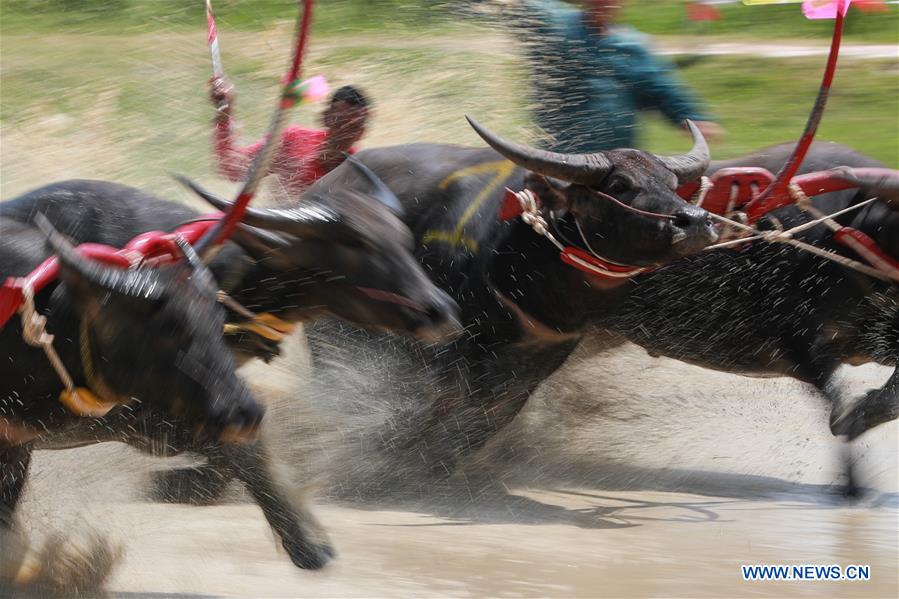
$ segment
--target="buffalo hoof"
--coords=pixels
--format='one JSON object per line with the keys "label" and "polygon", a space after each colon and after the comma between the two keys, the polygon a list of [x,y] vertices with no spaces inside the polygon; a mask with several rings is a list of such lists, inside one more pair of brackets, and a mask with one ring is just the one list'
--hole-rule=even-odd
{"label": "buffalo hoof", "polygon": [[844,471],[846,480],[845,484],[840,491],[842,496],[847,500],[851,502],[861,499],[865,493],[864,489],[859,485],[856,473],[855,461],[853,457],[852,446],[844,443],[843,454]]}
{"label": "buffalo hoof", "polygon": [[9,591],[9,596],[40,597],[106,597],[102,589],[122,556],[122,548],[93,533],[89,533],[77,538],[64,538],[57,534],[49,538],[40,552],[26,556],[13,580],[0,580],[0,592]]}
{"label": "buffalo hoof", "polygon": [[330,543],[325,529],[318,521],[306,503],[302,499],[296,498],[283,507],[288,507],[287,511],[280,511],[276,514],[265,514],[281,539],[282,544],[292,562],[299,568],[308,569],[320,569],[336,556],[336,552]]}
{"label": "buffalo hoof", "polygon": [[320,543],[312,543],[304,541],[297,541],[285,539],[282,543],[283,546],[294,565],[300,568],[314,570],[323,568],[329,562],[336,557],[336,550],[328,542]]}
{"label": "buffalo hoof", "polygon": [[221,472],[209,464],[197,467],[173,469],[154,473],[151,478],[152,488],[150,492],[150,498],[158,502],[196,505],[214,505],[220,501],[231,479],[227,474]]}
{"label": "buffalo hoof", "polygon": [[27,538],[16,529],[0,525],[0,596],[5,596],[4,591],[12,595],[11,589],[24,578],[28,578],[27,569],[23,567],[29,546]]}
{"label": "buffalo hoof", "polygon": [[832,413],[830,426],[832,433],[836,436],[845,435],[850,441],[881,424],[897,419],[899,415],[899,397],[881,390],[872,390],[867,393],[864,398],[847,410]]}

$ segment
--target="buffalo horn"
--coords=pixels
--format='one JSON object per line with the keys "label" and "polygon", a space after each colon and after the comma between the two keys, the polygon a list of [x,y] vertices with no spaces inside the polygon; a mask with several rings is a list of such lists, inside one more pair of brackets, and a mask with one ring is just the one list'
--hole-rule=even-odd
{"label": "buffalo horn", "polygon": [[149,268],[126,269],[109,266],[82,256],[50,223],[42,214],[37,214],[34,223],[47,237],[47,243],[58,258],[62,266],[76,273],[91,285],[120,296],[136,299],[153,301],[162,298],[163,287],[158,278],[158,274]]}
{"label": "buffalo horn", "polygon": [[691,120],[685,120],[692,135],[693,141],[693,146],[687,154],[676,156],[656,156],[668,170],[675,174],[680,184],[694,181],[700,178],[708,169],[710,162],[710,154],[708,146],[699,128]]}
{"label": "buffalo horn", "polygon": [[[262,229],[287,233],[305,239],[327,241],[340,241],[354,236],[338,214],[323,204],[313,199],[304,199],[301,203],[287,208],[256,208],[248,207],[242,219],[243,223]],[[207,191],[193,181],[181,176],[175,177],[200,197],[217,209],[226,212],[230,210],[232,203]]]}
{"label": "buffalo horn", "polygon": [[612,164],[602,152],[587,154],[564,154],[530,147],[507,140],[491,132],[470,117],[466,116],[468,122],[479,136],[496,151],[517,165],[538,174],[584,185],[593,185],[605,178],[612,168]]}

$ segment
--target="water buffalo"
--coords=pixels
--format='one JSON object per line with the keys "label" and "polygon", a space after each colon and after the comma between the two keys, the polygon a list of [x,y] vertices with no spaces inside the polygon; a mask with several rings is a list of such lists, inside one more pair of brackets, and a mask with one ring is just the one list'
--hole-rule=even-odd
{"label": "water buffalo", "polygon": [[[434,399],[433,413],[410,427],[419,433],[407,440],[437,474],[449,474],[459,457],[473,451],[514,418],[537,387],[564,362],[586,332],[605,326],[675,357],[726,370],[743,370],[725,356],[757,356],[763,366],[762,349],[781,347],[768,356],[814,356],[826,330],[836,323],[847,341],[825,366],[818,355],[802,370],[781,359],[757,371],[822,382],[840,362],[863,356],[888,365],[895,361],[895,293],[892,287],[788,248],[754,245],[743,254],[737,249],[714,250],[624,279],[601,278],[561,263],[558,250],[521,220],[502,221],[495,218],[503,204],[503,187],[532,188],[544,199],[544,212],[557,236],[623,264],[649,266],[694,253],[715,236],[707,232],[703,212],[691,210],[673,194],[675,184],[733,165],[754,165],[777,171],[793,145],[776,147],[735,161],[708,163],[702,144],[682,160],[659,160],[647,153],[625,150],[593,156],[561,156],[512,145],[487,134],[488,141],[501,151],[432,144],[417,144],[362,151],[358,156],[396,191],[416,240],[416,253],[435,281],[454,296],[461,306],[465,333],[449,347],[435,353],[409,344],[403,358],[409,370],[427,372],[431,384],[420,393]],[[314,367],[382,352],[383,340],[335,323],[314,325],[309,335]],[[889,417],[895,407],[895,378],[871,402],[846,412],[834,431],[857,433]],[[803,172],[843,165],[862,167],[881,165],[843,146],[817,143],[804,163]],[[845,216],[895,254],[884,204]],[[727,333],[733,320],[758,327],[756,336],[733,335],[745,344],[733,343],[717,364],[703,347],[704,338],[714,337],[717,344],[728,343]],[[365,185],[354,170],[341,166],[313,187],[321,192]],[[871,192],[850,190],[822,195],[816,201],[824,210],[835,210],[866,198]],[[606,193],[646,212],[695,215],[686,227],[629,211],[601,195]],[[214,466],[183,473],[185,487],[191,477],[204,482],[216,475]],[[742,270],[761,278],[747,295],[749,275],[730,270],[737,259],[753,266]],[[805,217],[794,209],[783,209],[775,215],[788,225]],[[827,231],[822,226],[803,233],[805,240],[826,243]],[[775,321],[794,312],[805,316],[788,316],[783,337],[777,337]],[[833,324],[833,317],[852,304],[844,319]],[[822,333],[790,337],[788,331]],[[822,369],[816,380],[808,368]],[[642,309],[655,317],[641,319]],[[605,344],[621,342],[616,335]],[[834,294],[847,285],[846,295]],[[341,381],[326,379],[326,387]],[[703,270],[688,268],[703,263]]]}
{"label": "water buffalo", "polygon": [[[570,159],[552,154],[515,159],[527,168],[517,167],[493,150],[422,144],[363,151],[359,156],[400,197],[406,220],[416,237],[418,257],[433,279],[460,303],[465,330],[461,338],[431,355],[422,368],[434,361],[443,366],[443,415],[463,417],[453,422],[460,432],[451,441],[474,448],[511,419],[536,386],[563,362],[594,315],[617,296],[621,283],[601,280],[562,264],[554,247],[519,221],[500,222],[496,219],[505,186],[520,188],[527,183],[546,186],[543,175],[552,177],[551,207],[560,214],[556,223],[562,237],[589,239],[590,246],[610,261],[642,267],[653,266],[699,251],[717,237],[706,212],[681,200],[674,191],[679,182],[697,178],[708,166],[708,147],[695,127],[693,149],[683,156],[665,157],[629,149]],[[358,170],[349,165],[332,171],[307,192],[326,195],[367,187],[368,182]],[[215,468],[200,468],[183,474],[197,479],[207,492],[209,480],[216,479]],[[450,458],[441,455],[433,464],[441,470]],[[437,448],[432,446],[422,451],[428,455]]]}
{"label": "water buffalo", "polygon": [[[102,402],[123,404],[135,401],[165,417],[173,415],[202,428],[205,438],[253,438],[264,412],[237,375],[235,362],[220,336],[225,314],[216,300],[217,289],[210,273],[187,243],[180,245],[187,261],[164,267],[115,268],[82,256],[44,220],[38,222],[41,228],[0,217],[0,279],[26,276],[53,253],[58,257],[59,277],[34,294],[35,314],[46,318],[45,330],[55,335],[52,345],[75,386],[92,390]],[[15,509],[26,480],[34,442],[41,437],[60,434],[81,419],[64,404],[73,397],[60,396],[65,387],[44,351],[23,342],[23,324],[17,316],[0,329],[3,358],[0,362],[0,561],[11,558]]]}
{"label": "water buffalo", "polygon": [[[276,209],[250,209],[234,239],[212,258],[209,268],[217,283],[243,306],[255,312],[276,315],[283,326],[329,314],[374,328],[401,331],[427,341],[451,332],[457,327],[455,302],[429,280],[411,254],[412,235],[388,207],[372,198],[390,192],[359,165],[352,167],[364,177],[368,186],[324,195],[307,195],[299,206]],[[36,439],[32,445],[39,448],[64,448],[105,441],[121,441],[160,456],[190,451],[203,455],[220,470],[240,479],[257,501],[294,563],[302,568],[322,567],[334,553],[320,528],[302,506],[291,500],[271,471],[270,458],[262,441],[235,447],[213,442],[199,442],[189,429],[143,406],[125,405],[98,419],[84,419],[63,434]],[[121,246],[138,234],[153,230],[170,230],[199,216],[195,211],[126,186],[100,181],[68,181],[46,186],[0,204],[0,221],[28,225],[40,212],[74,240]],[[223,330],[237,357],[244,359],[256,355],[269,360],[277,350],[277,341],[255,333],[244,316],[229,310],[228,325],[216,320],[215,328],[220,341]],[[202,192],[215,205],[224,206],[224,201]],[[394,197],[383,200],[399,209]],[[206,482],[215,487],[215,479]]]}
{"label": "water buffalo", "polygon": [[[697,255],[640,276],[629,284],[630,289],[624,301],[598,319],[597,324],[628,338],[649,351],[705,367],[755,376],[789,376],[813,385],[832,402],[831,432],[852,438],[899,415],[899,377],[895,371],[886,384],[853,405],[852,396],[835,384],[833,375],[841,364],[875,363],[895,367],[899,358],[899,287],[894,283],[884,282],[790,246],[756,243],[737,249],[721,249]],[[876,195],[882,200],[837,218],[840,223],[866,233],[889,255],[899,257],[899,184],[885,180],[879,188],[858,189],[821,195],[814,203],[824,212],[833,212]],[[880,163],[837,144],[818,144],[803,165],[803,173],[840,165],[876,168]],[[786,160],[794,146],[785,143],[739,159],[714,163],[711,170],[741,166],[759,166],[775,172]],[[794,205],[777,210],[760,222],[760,228],[791,227],[813,219]],[[799,234],[800,239],[854,257],[851,252],[836,242],[830,229],[820,226]]]}
{"label": "water buffalo", "polygon": [[[478,131],[500,154],[524,168],[516,168],[491,150],[429,144],[367,150],[358,156],[394,189],[407,210],[406,221],[417,237],[417,255],[436,281],[461,304],[466,334],[452,349],[423,359],[420,366],[437,372],[439,395],[417,447],[438,474],[450,473],[459,456],[474,451],[518,413],[536,387],[565,361],[586,331],[605,326],[661,353],[711,367],[742,372],[749,361],[757,372],[798,377],[835,396],[827,384],[834,369],[843,361],[872,360],[889,365],[896,364],[896,288],[792,249],[756,244],[744,250],[720,249],[678,261],[628,279],[599,278],[560,263],[558,250],[523,221],[502,222],[494,217],[502,206],[502,186],[533,188],[544,200],[544,214],[558,237],[622,263],[641,266],[663,262],[651,258],[653,251],[671,259],[679,250],[661,222],[622,212],[618,205],[592,193],[595,189],[651,211],[673,213],[683,209],[671,192],[676,183],[728,166],[751,165],[778,171],[792,146],[781,146],[739,160],[715,163],[696,161],[690,171],[674,173],[650,155],[630,150],[586,156],[561,156],[512,144]],[[896,415],[896,374],[887,385],[852,410],[836,412],[833,432],[857,434]],[[888,206],[879,204],[843,218],[874,237],[896,256],[899,232]],[[882,165],[843,146],[816,143],[801,172],[843,165],[863,167]],[[332,360],[347,330],[318,342],[314,333],[309,337],[314,362]],[[828,210],[843,207],[869,196],[865,191],[848,190],[820,196],[819,205]],[[319,185],[352,187],[355,174],[340,168]],[[780,210],[775,216],[787,224],[806,218],[793,209]],[[805,239],[828,244],[825,228],[806,231]],[[354,343],[365,343],[368,336],[357,333]],[[681,254],[696,252],[699,242]]]}

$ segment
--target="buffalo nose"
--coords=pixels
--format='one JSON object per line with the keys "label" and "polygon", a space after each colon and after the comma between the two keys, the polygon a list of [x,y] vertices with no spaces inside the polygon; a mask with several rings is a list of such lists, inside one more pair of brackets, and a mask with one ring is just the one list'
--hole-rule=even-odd
{"label": "buffalo nose", "polygon": [[699,250],[706,245],[713,243],[718,239],[718,233],[707,211],[701,208],[691,205],[679,209],[672,214],[673,218],[671,222],[673,231],[672,238],[672,243],[680,246],[681,251],[691,253]]}
{"label": "buffalo nose", "polygon": [[686,206],[673,213],[674,220],[673,225],[686,231],[698,228],[704,228],[710,225],[711,221],[706,210],[693,206]]}

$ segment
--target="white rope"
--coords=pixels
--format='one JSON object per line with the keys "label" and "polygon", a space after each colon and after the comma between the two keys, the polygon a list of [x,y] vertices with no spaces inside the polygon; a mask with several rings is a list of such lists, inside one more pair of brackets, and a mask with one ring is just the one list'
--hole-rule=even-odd
{"label": "white rope", "polygon": [[838,231],[841,227],[836,221],[828,217],[814,206],[809,198],[799,186],[794,183],[788,186],[788,190],[793,200],[799,208],[817,218],[821,219],[823,223],[833,231]]}
{"label": "white rope", "polygon": [[[846,213],[860,208],[878,199],[874,197],[852,206],[848,207],[830,215],[825,215],[813,207],[808,211],[818,217],[813,220],[802,224],[785,231],[773,230],[775,231],[759,231],[750,227],[746,227],[746,230],[750,230],[758,233],[750,237],[741,238],[728,241],[706,247],[706,250],[723,248],[754,240],[771,238],[772,241],[776,241],[775,237],[786,239],[790,238],[797,233],[806,230],[823,223],[827,224],[834,231],[838,230],[842,227],[833,219]],[[735,223],[735,221],[726,221],[729,223]],[[833,223],[837,224],[835,229]]]}
{"label": "white rope", "polygon": [[[769,243],[782,243],[796,247],[800,249],[876,278],[888,282],[894,282],[894,278],[878,269],[841,255],[835,252],[828,250],[794,239],[790,236],[798,227],[785,231],[761,231],[754,228],[713,213],[709,213],[709,217],[753,234],[752,239],[760,239]],[[725,246],[717,243],[715,246],[708,246],[706,250]],[[748,241],[750,237],[734,241]],[[731,242],[726,242],[732,246]]]}
{"label": "white rope", "polygon": [[698,207],[702,207],[708,193],[714,186],[710,178],[706,176],[702,176],[700,180],[700,188],[694,196],[692,203]]}
{"label": "white rope", "polygon": [[[635,268],[626,272],[619,272],[607,269],[599,265],[587,262],[577,256],[566,251],[566,247],[556,239],[549,230],[547,222],[540,212],[537,203],[537,195],[527,188],[513,193],[518,200],[522,211],[521,217],[523,222],[529,225],[536,233],[545,237],[568,259],[576,263],[582,268],[602,277],[613,278],[631,278],[645,271],[647,268]],[[575,223],[588,252],[598,260],[623,267],[627,266],[600,256],[592,249],[581,228],[579,220],[575,217]]]}
{"label": "white rope", "polygon": [[46,332],[46,317],[36,312],[34,304],[33,289],[24,279],[20,279],[22,286],[23,303],[19,309],[23,326],[22,335],[24,341],[34,347],[41,347],[68,392],[73,393],[75,388],[72,379],[53,346],[54,336]]}
{"label": "white rope", "polygon": [[531,227],[536,233],[545,237],[557,247],[560,251],[564,251],[565,247],[552,235],[548,228],[548,224],[544,217],[541,215],[537,206],[537,197],[535,193],[529,189],[513,192],[518,201],[522,210],[521,218],[523,222]]}

